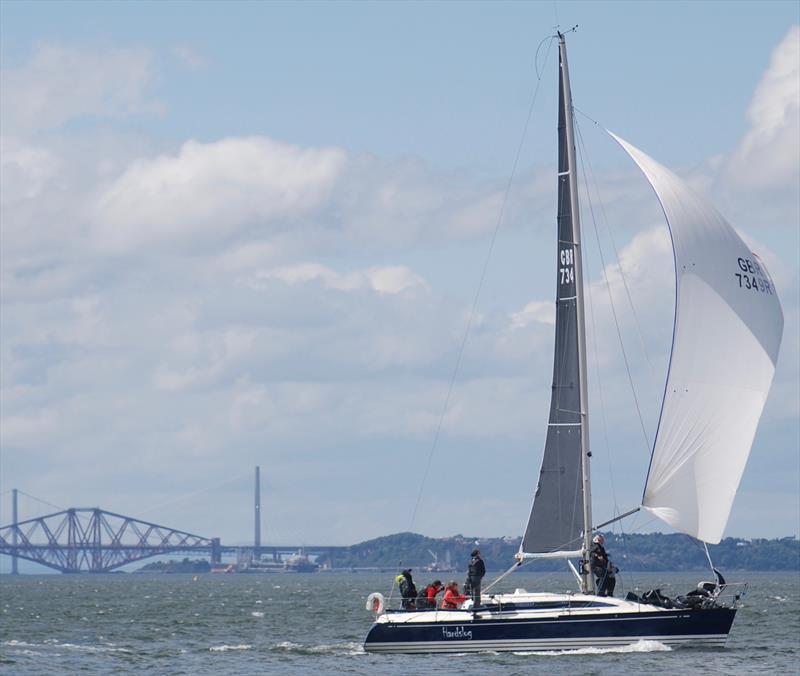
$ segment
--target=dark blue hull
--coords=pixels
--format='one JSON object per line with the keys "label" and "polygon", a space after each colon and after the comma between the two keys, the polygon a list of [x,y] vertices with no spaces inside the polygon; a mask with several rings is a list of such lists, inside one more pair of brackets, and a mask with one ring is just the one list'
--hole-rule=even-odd
{"label": "dark blue hull", "polygon": [[670,645],[690,644],[723,647],[731,628],[737,610],[726,608],[700,610],[680,610],[607,614],[591,616],[571,614],[542,618],[504,616],[500,613],[465,621],[449,621],[439,613],[429,621],[399,621],[375,622],[365,641],[364,647],[367,652],[440,652],[542,650],[624,646],[644,640],[651,640]]}

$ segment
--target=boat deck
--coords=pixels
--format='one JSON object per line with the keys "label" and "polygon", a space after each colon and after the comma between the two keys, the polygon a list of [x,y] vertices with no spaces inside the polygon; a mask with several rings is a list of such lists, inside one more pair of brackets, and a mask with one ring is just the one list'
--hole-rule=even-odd
{"label": "boat deck", "polygon": [[528,593],[522,589],[510,594],[483,595],[482,605],[474,609],[470,607],[458,609],[388,609],[375,620],[379,622],[402,623],[424,622],[453,622],[501,617],[559,617],[565,614],[590,616],[633,612],[642,613],[664,612],[666,609],[651,605],[612,597],[602,597],[594,595],[576,594]]}

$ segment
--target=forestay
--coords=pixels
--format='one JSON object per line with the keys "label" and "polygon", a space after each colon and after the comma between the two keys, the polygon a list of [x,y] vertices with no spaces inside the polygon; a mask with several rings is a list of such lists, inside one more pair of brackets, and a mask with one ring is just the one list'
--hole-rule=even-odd
{"label": "forestay", "polygon": [[783,317],[775,286],[763,262],[757,258],[723,217],[678,177],[638,149],[612,134],[645,174],[660,200],[669,226],[674,251],[676,275],[676,301],[673,347],[660,419],[642,506],[675,528],[710,544],[721,540],[772,380],[783,332]]}

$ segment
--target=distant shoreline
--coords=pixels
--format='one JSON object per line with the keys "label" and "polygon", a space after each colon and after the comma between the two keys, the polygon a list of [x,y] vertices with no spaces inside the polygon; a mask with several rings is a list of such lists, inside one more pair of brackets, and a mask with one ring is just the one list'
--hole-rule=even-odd
{"label": "distant shoreline", "polygon": [[[441,568],[465,569],[472,549],[479,547],[488,569],[500,571],[508,569],[520,548],[521,538],[482,538],[458,535],[447,538],[431,538],[413,533],[398,533],[366,541],[343,549],[330,556],[327,562],[331,568],[370,568],[392,569],[408,567],[449,575]],[[605,532],[606,547],[613,562],[627,572],[708,571],[708,563],[701,544],[683,534]],[[708,547],[715,566],[724,571],[800,571],[800,541],[795,537],[770,539],[725,538],[719,544]],[[542,572],[562,571],[565,567],[562,560],[538,560],[530,568]]]}
{"label": "distant shoreline", "polygon": [[[411,567],[418,579],[422,577],[458,578],[463,575],[472,550],[478,546],[489,570],[498,572],[507,570],[513,563],[520,546],[520,538],[482,538],[460,535],[444,538],[430,538],[419,534],[406,532],[381,537],[344,547],[307,548],[306,554],[322,571],[387,574]],[[647,534],[605,532],[606,546],[612,561],[624,572],[670,573],[708,571],[708,562],[701,544],[685,535],[654,533]],[[771,539],[724,538],[719,544],[708,547],[714,565],[724,574],[750,572],[800,572],[800,540],[794,537]],[[536,560],[524,569],[543,573],[561,572],[566,569],[562,560]],[[206,558],[201,566],[195,561],[177,562],[167,574],[179,572],[205,575],[210,567]],[[3,557],[3,575],[10,569],[10,557]],[[276,570],[253,571],[248,574],[279,574]],[[141,560],[139,566],[148,566],[156,557]],[[281,559],[270,559],[270,567],[280,564]],[[158,556],[162,561],[175,555],[163,554]],[[20,559],[20,565],[28,568],[30,564]]]}

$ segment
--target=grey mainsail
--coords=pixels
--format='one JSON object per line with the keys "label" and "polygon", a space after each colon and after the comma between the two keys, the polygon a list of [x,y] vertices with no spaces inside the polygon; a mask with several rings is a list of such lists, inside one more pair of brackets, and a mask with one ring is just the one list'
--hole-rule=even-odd
{"label": "grey mainsail", "polygon": [[584,467],[582,452],[587,435],[585,370],[582,363],[585,350],[579,223],[571,104],[565,46],[561,35],[560,45],[558,142],[557,279],[555,342],[551,403],[547,435],[538,483],[530,516],[520,549],[525,554],[577,553],[585,546],[584,523],[591,519],[587,513],[589,494],[584,501],[584,483],[588,492],[588,467]]}

